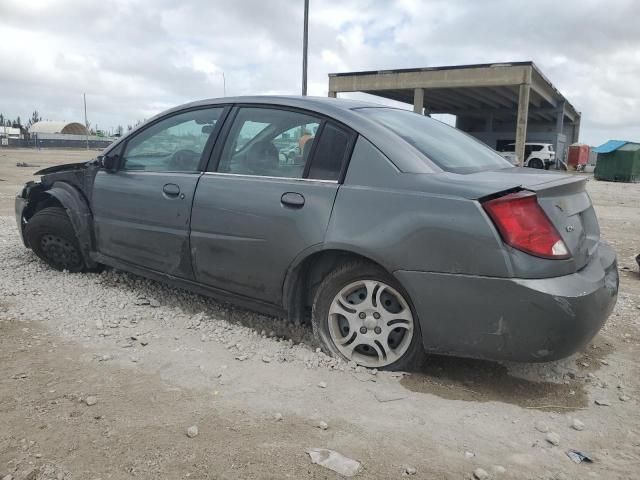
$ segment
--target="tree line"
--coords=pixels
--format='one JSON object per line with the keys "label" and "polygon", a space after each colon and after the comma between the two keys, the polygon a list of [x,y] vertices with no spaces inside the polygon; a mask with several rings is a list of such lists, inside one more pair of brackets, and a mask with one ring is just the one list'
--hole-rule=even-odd
{"label": "tree line", "polygon": [[0,113],[0,126],[15,128],[20,128],[21,130],[25,130],[29,128],[34,124],[42,120],[42,118],[37,110],[34,110],[31,116],[25,125],[23,124],[19,115],[13,120],[10,119],[10,117],[6,116],[2,113]]}

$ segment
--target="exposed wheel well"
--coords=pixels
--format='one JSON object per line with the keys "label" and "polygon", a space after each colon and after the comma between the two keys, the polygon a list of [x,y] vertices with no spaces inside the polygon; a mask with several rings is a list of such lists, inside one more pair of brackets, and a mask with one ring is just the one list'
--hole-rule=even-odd
{"label": "exposed wheel well", "polygon": [[28,206],[23,213],[25,219],[28,220],[37,212],[45,208],[52,207],[57,207],[64,208],[58,199],[50,195],[44,190],[37,190],[39,191],[32,192],[29,198],[29,202]]}
{"label": "exposed wheel well", "polygon": [[318,287],[325,277],[341,264],[350,262],[359,261],[370,263],[384,269],[380,264],[364,256],[343,250],[325,250],[313,254],[306,258],[289,274],[285,286],[284,305],[288,313],[289,320],[295,323],[305,323],[310,322],[313,300]]}

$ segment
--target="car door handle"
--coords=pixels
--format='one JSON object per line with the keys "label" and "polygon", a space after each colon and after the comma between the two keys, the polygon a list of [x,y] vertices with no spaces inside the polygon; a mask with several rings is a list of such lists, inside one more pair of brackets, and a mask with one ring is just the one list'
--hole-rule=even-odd
{"label": "car door handle", "polygon": [[304,196],[298,193],[294,192],[287,192],[282,195],[281,199],[281,203],[285,206],[291,208],[301,208],[305,205],[305,200]]}
{"label": "car door handle", "polygon": [[163,186],[163,192],[167,197],[174,198],[179,196],[180,194],[180,187],[177,185],[172,183],[168,183]]}

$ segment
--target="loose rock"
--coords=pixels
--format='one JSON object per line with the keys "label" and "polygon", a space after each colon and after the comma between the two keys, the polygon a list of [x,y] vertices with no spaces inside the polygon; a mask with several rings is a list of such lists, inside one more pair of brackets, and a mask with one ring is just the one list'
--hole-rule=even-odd
{"label": "loose rock", "polygon": [[87,396],[85,400],[85,404],[88,406],[92,406],[96,404],[97,402],[97,398],[94,396]]}
{"label": "loose rock", "polygon": [[577,419],[573,419],[571,427],[575,430],[580,431],[584,430],[585,426],[584,423]]}
{"label": "loose rock", "polygon": [[549,426],[544,422],[540,421],[535,423],[535,429],[540,432],[543,433],[548,433],[549,431]]}
{"label": "loose rock", "polygon": [[316,426],[322,430],[326,430],[329,428],[328,424],[324,421],[319,421]]}
{"label": "loose rock", "polygon": [[475,479],[478,480],[487,480],[490,478],[488,473],[484,470],[481,468],[477,468],[473,473]]}
{"label": "loose rock", "polygon": [[608,400],[602,399],[596,399],[595,402],[596,405],[603,406],[610,406],[610,402]]}
{"label": "loose rock", "polygon": [[326,382],[322,381],[323,382],[319,382],[318,385],[319,388],[327,388],[327,386],[328,386]]}
{"label": "loose rock", "polygon": [[545,436],[546,441],[555,446],[558,446],[560,443],[560,438],[558,434],[554,432],[550,432]]}
{"label": "loose rock", "polygon": [[194,425],[188,428],[186,434],[189,438],[193,438],[197,436],[199,434],[198,427]]}
{"label": "loose rock", "polygon": [[493,473],[497,475],[501,475],[505,473],[506,473],[506,468],[500,465],[494,465],[492,468]]}
{"label": "loose rock", "polygon": [[283,415],[279,412],[273,415],[275,416],[273,417],[275,421],[282,421],[283,419]]}
{"label": "loose rock", "polygon": [[273,360],[268,356],[263,356],[262,359],[263,362],[265,363],[269,363]]}
{"label": "loose rock", "polygon": [[410,466],[406,466],[405,469],[405,474],[408,475],[416,475],[417,471],[418,470],[414,467]]}
{"label": "loose rock", "polygon": [[623,394],[624,395],[620,395],[619,398],[620,401],[625,402],[631,399],[631,397]]}

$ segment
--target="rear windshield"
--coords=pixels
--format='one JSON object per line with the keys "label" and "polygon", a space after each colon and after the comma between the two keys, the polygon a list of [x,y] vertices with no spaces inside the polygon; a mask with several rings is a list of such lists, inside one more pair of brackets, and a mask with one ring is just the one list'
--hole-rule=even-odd
{"label": "rear windshield", "polygon": [[376,108],[366,107],[357,110],[391,130],[413,146],[424,155],[445,171],[460,173],[470,173],[479,171],[506,168],[513,168],[512,164],[483,143],[459,130],[434,119],[405,110],[390,108]]}

